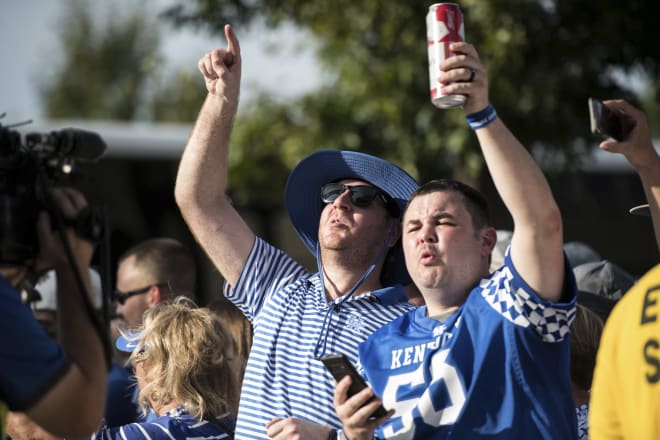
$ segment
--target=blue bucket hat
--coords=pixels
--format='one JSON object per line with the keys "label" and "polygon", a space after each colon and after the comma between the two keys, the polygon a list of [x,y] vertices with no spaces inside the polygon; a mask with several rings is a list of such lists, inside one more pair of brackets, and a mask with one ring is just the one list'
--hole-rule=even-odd
{"label": "blue bucket hat", "polygon": [[[385,160],[361,152],[334,150],[322,150],[313,153],[300,161],[289,175],[285,189],[285,204],[290,219],[297,233],[309,251],[315,256],[318,243],[318,231],[323,205],[321,201],[321,187],[328,183],[344,179],[355,179],[364,181],[379,188],[392,198],[403,213],[411,195],[420,185],[403,169]],[[387,255],[381,275],[381,281],[384,287],[399,284],[407,284],[411,282],[408,274],[400,245],[396,245]]]}

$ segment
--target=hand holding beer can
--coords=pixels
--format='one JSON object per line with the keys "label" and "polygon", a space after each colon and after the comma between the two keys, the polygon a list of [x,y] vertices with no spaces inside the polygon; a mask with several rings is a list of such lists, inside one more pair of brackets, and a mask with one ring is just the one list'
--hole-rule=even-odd
{"label": "hand holding beer can", "polygon": [[437,80],[440,72],[440,63],[452,54],[449,48],[450,43],[464,40],[464,25],[462,12],[456,3],[437,3],[430,6],[426,17],[430,87],[431,103],[437,107],[443,109],[461,106],[466,102],[466,96],[457,94],[448,95],[443,92],[443,85]]}

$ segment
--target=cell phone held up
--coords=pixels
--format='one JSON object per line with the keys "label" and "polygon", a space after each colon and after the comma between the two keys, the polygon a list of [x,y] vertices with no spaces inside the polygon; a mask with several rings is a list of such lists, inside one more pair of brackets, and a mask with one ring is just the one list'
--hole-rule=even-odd
{"label": "cell phone held up", "polygon": [[[337,382],[344,378],[347,375],[351,376],[352,381],[347,394],[349,398],[368,386],[347,357],[343,354],[334,354],[323,357],[321,361],[325,366]],[[381,404],[371,416],[373,418],[378,418],[387,414],[387,411]],[[369,402],[373,401],[372,397]]]}
{"label": "cell phone held up", "polygon": [[589,98],[589,108],[591,132],[595,135],[605,138],[610,137],[620,142],[626,138],[631,128],[623,115],[612,110],[605,105],[600,100],[593,98]]}

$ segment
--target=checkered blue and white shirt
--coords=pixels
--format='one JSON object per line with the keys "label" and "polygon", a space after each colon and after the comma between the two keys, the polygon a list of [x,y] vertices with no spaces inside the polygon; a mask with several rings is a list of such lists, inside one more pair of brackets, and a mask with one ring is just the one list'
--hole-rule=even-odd
{"label": "checkered blue and white shirt", "polygon": [[570,370],[570,325],[575,315],[575,281],[567,261],[564,302],[555,303],[543,300],[520,278],[507,252],[504,266],[480,282],[469,294],[464,304],[453,314],[442,321],[427,317],[427,307],[422,307],[395,320],[374,333],[359,348],[360,366],[377,395],[382,396],[384,407],[397,410],[394,416],[378,428],[375,438],[420,439],[509,439],[513,438],[546,439],[577,439],[577,424],[571,391]]}

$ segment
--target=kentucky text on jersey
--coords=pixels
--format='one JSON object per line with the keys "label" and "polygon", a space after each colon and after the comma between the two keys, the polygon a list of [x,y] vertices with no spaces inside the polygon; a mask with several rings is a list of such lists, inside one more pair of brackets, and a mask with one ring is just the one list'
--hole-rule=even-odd
{"label": "kentucky text on jersey", "polygon": [[[425,354],[427,350],[435,350],[446,343],[452,336],[452,334],[445,331],[445,325],[440,325],[434,329],[434,333],[439,335],[433,340],[429,342],[408,347],[401,349],[392,350],[392,360],[390,369],[394,370],[401,367],[423,362]],[[460,324],[460,317],[458,318],[454,326],[456,329]]]}

